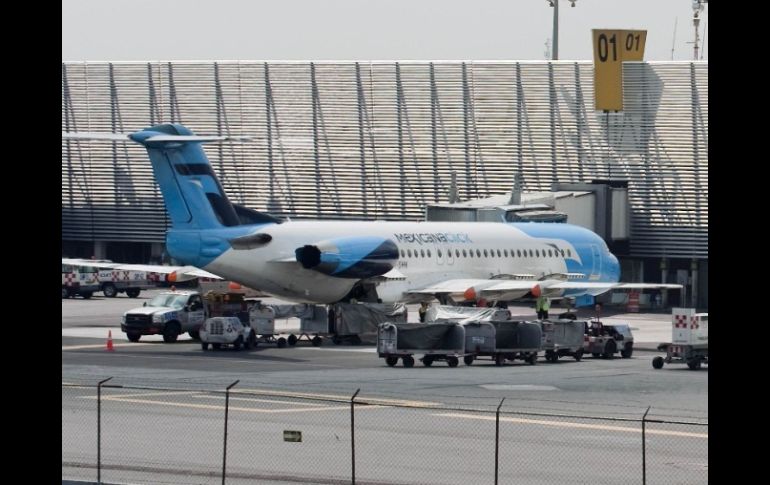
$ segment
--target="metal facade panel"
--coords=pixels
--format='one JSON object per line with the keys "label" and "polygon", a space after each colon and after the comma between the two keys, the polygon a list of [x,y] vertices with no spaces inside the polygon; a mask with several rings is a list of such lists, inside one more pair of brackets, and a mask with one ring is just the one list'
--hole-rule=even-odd
{"label": "metal facade panel", "polygon": [[[515,171],[521,171],[524,191],[549,190],[553,182],[581,182],[596,179],[620,179],[629,181],[631,252],[632,256],[708,258],[708,62],[624,63],[624,112],[606,113],[593,111],[593,67],[591,62],[320,62],[205,61],[187,62],[62,63],[62,131],[132,131],[160,122],[182,122],[196,132],[252,136],[251,142],[234,145],[207,145],[205,150],[233,202],[291,218],[422,219],[425,203],[447,200],[451,173],[456,171],[460,198],[467,199],[509,192]],[[168,221],[142,147],[62,141],[62,217],[63,239],[161,241]]]}

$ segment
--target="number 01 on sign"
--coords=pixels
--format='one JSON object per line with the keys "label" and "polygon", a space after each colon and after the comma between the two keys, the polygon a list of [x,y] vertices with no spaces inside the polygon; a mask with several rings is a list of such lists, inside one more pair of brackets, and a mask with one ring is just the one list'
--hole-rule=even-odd
{"label": "number 01 on sign", "polygon": [[613,111],[623,110],[622,61],[642,61],[644,53],[647,32],[643,30],[607,30],[593,29],[594,84],[595,90],[595,104],[596,110]]}

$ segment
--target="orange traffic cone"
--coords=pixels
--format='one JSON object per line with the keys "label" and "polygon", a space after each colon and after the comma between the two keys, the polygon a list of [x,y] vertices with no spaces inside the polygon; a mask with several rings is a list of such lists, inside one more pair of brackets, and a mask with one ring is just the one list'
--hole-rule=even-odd
{"label": "orange traffic cone", "polygon": [[105,349],[108,351],[114,351],[113,343],[112,338],[112,334],[110,329],[108,332],[107,348]]}

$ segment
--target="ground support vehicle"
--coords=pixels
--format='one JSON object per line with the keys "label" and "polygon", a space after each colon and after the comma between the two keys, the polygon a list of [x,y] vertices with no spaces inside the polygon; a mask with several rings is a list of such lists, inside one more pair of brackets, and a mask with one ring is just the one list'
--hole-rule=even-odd
{"label": "ground support vehicle", "polygon": [[689,369],[697,371],[704,363],[708,364],[708,313],[698,313],[692,308],[672,308],[672,343],[660,344],[659,349],[666,350],[666,357],[656,356],[652,361],[653,368],[658,369],[662,368],[665,363],[686,363]]}
{"label": "ground support vehicle", "polygon": [[633,353],[633,335],[628,324],[605,324],[597,319],[584,322],[585,331],[584,342],[584,351],[591,354],[595,359],[601,357],[607,359],[614,358],[614,354],[619,352],[623,358],[630,358]]}
{"label": "ground support vehicle", "polygon": [[207,319],[201,327],[199,331],[199,335],[202,349],[207,350],[210,344],[213,350],[218,350],[223,347],[231,347],[236,350],[243,348],[249,350],[257,345],[256,337],[255,333],[247,323],[245,324],[237,317],[213,317]]}

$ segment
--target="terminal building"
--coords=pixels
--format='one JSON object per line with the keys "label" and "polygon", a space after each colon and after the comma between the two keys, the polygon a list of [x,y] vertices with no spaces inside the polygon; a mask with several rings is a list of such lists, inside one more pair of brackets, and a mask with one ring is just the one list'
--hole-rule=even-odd
{"label": "terminal building", "polygon": [[[595,111],[592,61],[386,62],[313,62],[206,61],[202,62],[66,62],[62,64],[62,131],[129,132],[162,122],[180,122],[199,134],[227,134],[252,138],[243,144],[206,145],[205,150],[232,201],[279,217],[296,219],[417,220],[563,220],[588,227],[601,234],[621,261],[624,281],[681,283],[686,286],[682,295],[672,295],[670,303],[708,308],[708,62],[623,62],[623,111]],[[144,149],[140,145],[62,141],[62,255],[147,263],[168,261],[163,245],[168,219]]]}

